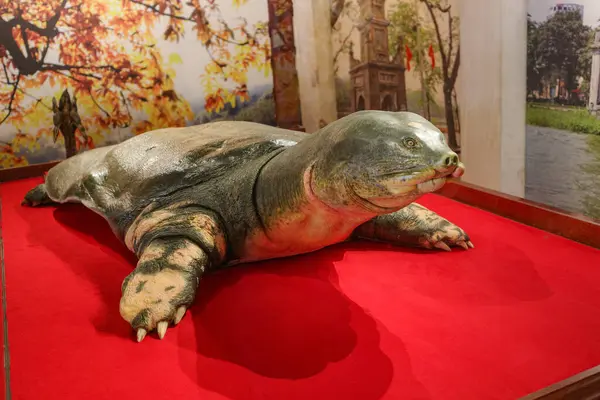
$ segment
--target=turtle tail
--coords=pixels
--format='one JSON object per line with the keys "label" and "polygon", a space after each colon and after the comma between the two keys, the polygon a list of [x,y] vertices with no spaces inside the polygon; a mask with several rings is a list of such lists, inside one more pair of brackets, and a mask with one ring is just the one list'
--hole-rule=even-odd
{"label": "turtle tail", "polygon": [[26,193],[21,205],[26,206],[35,207],[54,204],[54,202],[49,196],[46,190],[45,184],[40,184]]}

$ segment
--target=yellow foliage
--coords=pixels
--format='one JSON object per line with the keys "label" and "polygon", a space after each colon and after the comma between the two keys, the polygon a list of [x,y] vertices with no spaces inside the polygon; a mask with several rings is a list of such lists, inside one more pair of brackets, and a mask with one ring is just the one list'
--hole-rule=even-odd
{"label": "yellow foliage", "polygon": [[26,166],[28,165],[26,158],[21,156],[16,156],[12,153],[7,152],[2,148],[0,151],[0,166],[3,168],[10,168]]}
{"label": "yellow foliage", "polygon": [[[270,71],[271,50],[267,22],[261,22],[251,26],[243,19],[235,25],[228,23],[214,0],[76,0],[22,0],[14,2],[4,2],[1,18],[5,21],[23,21],[40,29],[14,29],[12,37],[0,37],[0,60],[6,68],[0,76],[0,122],[12,125],[19,134],[10,142],[0,147],[0,163],[3,167],[21,165],[27,161],[14,153],[24,148],[35,149],[39,138],[52,138],[51,98],[39,98],[39,89],[51,87],[55,98],[67,87],[77,98],[78,108],[92,145],[113,129],[131,127],[135,134],[168,126],[183,126],[194,118],[189,102],[176,92],[173,82],[175,66],[184,62],[178,53],[163,55],[157,46],[159,40],[178,42],[187,32],[198,38],[210,60],[198,78],[205,93],[207,111],[220,111],[228,103],[247,100],[248,68],[255,68],[269,75]],[[6,49],[9,41],[36,60],[33,71],[19,70],[24,67],[13,62],[11,54]],[[235,7],[242,7],[248,0],[232,0]],[[140,111],[146,115],[144,120],[135,122]],[[154,34],[158,27],[164,29],[159,38]]]}
{"label": "yellow foliage", "polygon": [[182,64],[183,62],[180,55],[176,53],[171,53],[169,56],[169,63],[172,64]]}

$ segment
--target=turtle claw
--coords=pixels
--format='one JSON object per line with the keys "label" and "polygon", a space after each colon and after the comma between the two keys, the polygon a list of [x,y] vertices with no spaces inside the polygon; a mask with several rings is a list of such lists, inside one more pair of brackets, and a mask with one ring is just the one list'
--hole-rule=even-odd
{"label": "turtle claw", "polygon": [[147,332],[145,329],[141,328],[137,330],[137,341],[138,343],[142,341],[145,337],[147,333]]}
{"label": "turtle claw", "polygon": [[185,315],[186,311],[186,307],[184,306],[180,306],[177,310],[174,317],[173,322],[176,326],[182,320]]}
{"label": "turtle claw", "polygon": [[456,244],[465,250],[468,250],[469,248],[468,244],[464,241],[458,241]]}
{"label": "turtle claw", "polygon": [[161,340],[163,339],[167,331],[169,323],[166,321],[162,321],[157,324],[157,331],[158,335]]}
{"label": "turtle claw", "polygon": [[445,251],[451,251],[451,248],[445,243],[441,241],[436,243],[435,242],[434,247],[435,247]]}
{"label": "turtle claw", "polygon": [[[156,329],[158,336],[161,340],[166,336],[167,330],[169,326],[169,321],[161,321],[156,325]],[[183,318],[187,310],[185,306],[180,306],[176,311],[172,321],[176,326]],[[146,336],[149,331],[143,328],[139,328],[137,331],[137,343],[141,342]]]}
{"label": "turtle claw", "polygon": [[475,247],[471,241],[467,241],[467,243],[468,247],[473,248],[471,249],[475,248]]}

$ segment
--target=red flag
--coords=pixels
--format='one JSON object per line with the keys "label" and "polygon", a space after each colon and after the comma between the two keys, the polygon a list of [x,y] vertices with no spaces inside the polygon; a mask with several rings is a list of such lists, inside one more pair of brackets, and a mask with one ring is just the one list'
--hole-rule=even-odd
{"label": "red flag", "polygon": [[407,57],[406,64],[407,62],[406,68],[409,72],[410,70],[410,63],[412,59],[412,53],[408,45],[405,45],[406,51],[406,59]]}
{"label": "red flag", "polygon": [[432,69],[436,68],[435,67],[435,53],[432,45],[430,45],[429,48],[429,56],[431,60]]}

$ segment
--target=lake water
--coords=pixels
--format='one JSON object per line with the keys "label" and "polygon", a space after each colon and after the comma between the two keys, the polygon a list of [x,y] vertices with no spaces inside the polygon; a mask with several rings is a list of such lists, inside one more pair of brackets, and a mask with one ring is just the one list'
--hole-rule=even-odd
{"label": "lake water", "polygon": [[591,146],[591,140],[596,140],[600,145],[600,138],[549,128],[533,126],[527,126],[526,143],[526,184],[525,197],[530,200],[560,208],[572,212],[579,213],[592,217],[600,218],[600,146]]}

